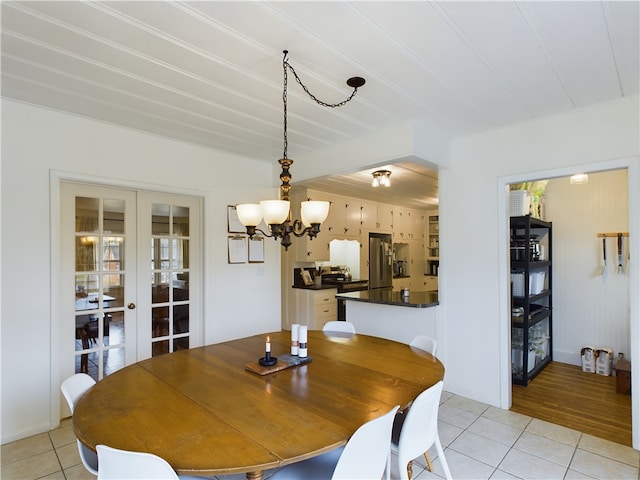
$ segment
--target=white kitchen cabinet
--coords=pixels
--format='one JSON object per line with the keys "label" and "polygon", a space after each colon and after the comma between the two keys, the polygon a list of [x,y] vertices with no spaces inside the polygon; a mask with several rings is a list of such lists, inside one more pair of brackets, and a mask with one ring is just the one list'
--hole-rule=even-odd
{"label": "white kitchen cabinet", "polygon": [[398,207],[393,207],[393,227],[394,241],[423,240],[424,238],[424,227],[425,215],[422,211],[414,209]]}
{"label": "white kitchen cabinet", "polygon": [[[292,239],[292,247],[295,251],[294,259],[298,262],[312,262],[329,261],[330,255],[330,251],[329,247],[330,237],[328,229],[326,220],[321,226],[321,231],[313,240],[306,235]],[[301,201],[314,200],[330,201],[328,195],[318,192],[309,191],[305,193],[298,193],[291,196],[291,208],[292,216],[299,219]],[[331,207],[329,214],[331,216]]]}
{"label": "white kitchen cabinet", "polygon": [[424,251],[423,242],[420,240],[409,240],[406,245],[408,246],[407,265],[405,272],[409,276],[407,285],[403,285],[415,291],[425,291],[424,274]]}
{"label": "white kitchen cabinet", "polygon": [[426,213],[422,211],[418,210],[411,210],[411,217],[410,234],[412,240],[419,240],[424,243],[425,237],[425,227]]}
{"label": "white kitchen cabinet", "polygon": [[394,223],[393,213],[394,207],[389,205],[379,204],[372,202],[361,202],[361,214],[362,232],[366,233],[369,231],[377,231],[385,233],[393,233],[393,221]]}
{"label": "white kitchen cabinet", "polygon": [[333,198],[330,210],[330,214],[328,220],[328,226],[327,230],[330,235],[335,238],[358,238],[362,232],[361,223],[361,207],[360,202],[356,199],[337,196]]}
{"label": "white kitchen cabinet", "polygon": [[378,228],[381,231],[386,233],[389,232],[393,232],[393,211],[394,207],[390,205],[378,204],[377,208]]}
{"label": "white kitchen cabinet", "polygon": [[307,236],[293,239],[292,241],[296,246],[296,261],[301,262],[316,262],[329,261],[330,257],[330,237],[328,232],[322,230],[315,238],[311,239]]}
{"label": "white kitchen cabinet", "polygon": [[410,240],[413,236],[413,211],[410,209],[398,207],[393,207],[393,238],[395,242]]}
{"label": "white kitchen cabinet", "polygon": [[296,304],[296,317],[294,323],[298,323],[302,325],[307,325],[310,330],[321,330],[325,322],[332,320],[337,320],[337,300],[335,297],[337,293],[337,288],[332,288],[319,290],[303,289],[295,288]]}
{"label": "white kitchen cabinet", "polygon": [[362,201],[361,204],[361,227],[363,232],[372,231],[376,230],[378,221],[377,216],[377,204],[372,202],[366,202]]}

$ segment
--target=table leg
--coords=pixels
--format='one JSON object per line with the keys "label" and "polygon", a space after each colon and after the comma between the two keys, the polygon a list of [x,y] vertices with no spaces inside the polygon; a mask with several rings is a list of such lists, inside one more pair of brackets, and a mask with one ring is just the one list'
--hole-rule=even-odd
{"label": "table leg", "polygon": [[247,472],[246,475],[247,480],[262,480],[263,476],[263,471],[256,471],[254,472]]}

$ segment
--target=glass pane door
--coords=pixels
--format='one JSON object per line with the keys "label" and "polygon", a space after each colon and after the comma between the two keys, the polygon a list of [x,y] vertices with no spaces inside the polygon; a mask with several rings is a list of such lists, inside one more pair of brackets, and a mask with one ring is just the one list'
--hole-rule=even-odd
{"label": "glass pane door", "polygon": [[189,208],[176,205],[152,203],[151,267],[150,271],[151,287],[152,318],[151,331],[153,356],[189,348],[190,324],[190,312],[189,251],[190,245]]}
{"label": "glass pane door", "polygon": [[201,345],[203,332],[201,298],[202,285],[201,258],[201,198],[158,192],[129,190],[70,182],[61,182],[61,244],[60,301],[61,379],[76,373],[89,373],[96,381],[125,366],[149,357]]}
{"label": "glass pane door", "polygon": [[124,198],[80,194],[74,196],[74,303],[75,307],[73,332],[75,349],[74,357],[75,373],[87,373],[97,381],[112,372],[125,366],[125,344],[129,333],[125,327],[125,290],[128,264],[130,260],[125,253],[128,243],[135,240],[129,233],[125,222],[126,202]]}

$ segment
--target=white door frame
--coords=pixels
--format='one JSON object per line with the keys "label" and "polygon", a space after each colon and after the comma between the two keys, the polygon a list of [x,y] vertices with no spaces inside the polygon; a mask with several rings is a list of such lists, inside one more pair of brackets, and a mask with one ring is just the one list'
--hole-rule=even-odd
{"label": "white door frame", "polygon": [[[137,191],[144,190],[176,194],[201,198],[200,219],[201,251],[202,265],[206,265],[205,251],[205,240],[204,207],[209,193],[199,190],[163,185],[149,184],[105,177],[51,169],[49,181],[50,192],[50,257],[51,261],[50,270],[50,329],[50,383],[50,424],[52,429],[60,424],[61,400],[60,385],[62,381],[59,365],[61,356],[61,325],[62,320],[60,312],[61,304],[59,293],[60,288],[59,281],[62,269],[59,252],[61,247],[61,214],[60,210],[61,202],[61,182],[69,181],[115,188],[128,189]],[[206,276],[203,267],[200,282],[203,293],[205,289],[204,280]],[[204,342],[204,325],[199,325],[199,336]],[[204,319],[204,298],[200,298],[200,310]]]}
{"label": "white door frame", "polygon": [[[510,286],[509,243],[508,185],[536,179],[547,179],[570,176],[576,172],[587,173],[626,169],[628,176],[629,245],[631,262],[629,268],[630,332],[631,364],[631,387],[633,392],[640,392],[640,270],[637,259],[640,258],[640,197],[640,157],[627,158],[530,173],[526,175],[511,176],[498,178],[499,286],[500,305],[499,310],[500,322],[500,407],[508,410],[512,403],[511,345],[510,330],[511,317],[509,296]],[[633,395],[631,400],[632,410],[632,444],[634,449],[640,450],[640,395]]]}

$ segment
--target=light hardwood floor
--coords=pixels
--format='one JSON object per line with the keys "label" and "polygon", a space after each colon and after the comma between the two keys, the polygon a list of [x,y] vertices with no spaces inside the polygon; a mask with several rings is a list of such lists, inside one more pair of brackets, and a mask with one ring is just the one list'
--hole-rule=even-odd
{"label": "light hardwood floor", "polygon": [[616,377],[582,372],[580,367],[556,362],[552,362],[536,377],[526,387],[514,385],[512,392],[512,411],[560,425],[628,446],[632,445],[631,426],[631,395],[616,394]]}

